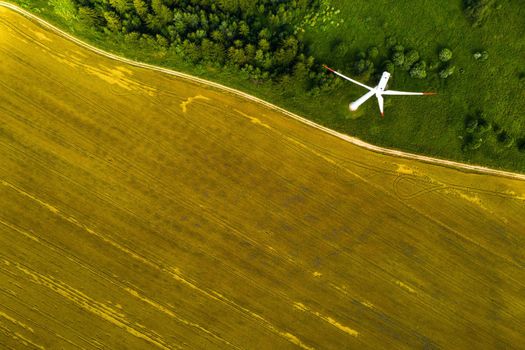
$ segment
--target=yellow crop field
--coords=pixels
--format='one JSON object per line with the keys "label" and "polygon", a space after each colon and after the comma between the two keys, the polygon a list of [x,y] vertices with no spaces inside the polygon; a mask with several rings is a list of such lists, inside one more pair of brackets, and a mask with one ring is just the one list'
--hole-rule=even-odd
{"label": "yellow crop field", "polygon": [[280,349],[511,349],[525,346],[525,182],[457,170],[370,152],[292,119],[268,107],[206,85],[114,61],[86,50],[12,11],[0,9],[0,349]]}

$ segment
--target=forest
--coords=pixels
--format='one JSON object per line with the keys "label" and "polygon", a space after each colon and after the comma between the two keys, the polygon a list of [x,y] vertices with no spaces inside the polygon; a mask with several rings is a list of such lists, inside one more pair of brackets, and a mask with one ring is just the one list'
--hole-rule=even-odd
{"label": "forest", "polygon": [[194,64],[204,63],[219,66],[233,66],[247,73],[252,80],[275,80],[293,78],[304,83],[305,88],[309,89],[333,82],[319,66],[314,64],[315,58],[308,54],[302,36],[301,25],[305,18],[319,10],[321,3],[317,0],[288,0],[284,1],[266,0],[223,0],[219,1],[205,0],[154,0],[150,1],[138,0],[71,0],[75,2],[58,0],[55,7],[71,8],[73,13],[84,25],[122,37],[127,42],[137,42],[144,46],[153,47],[168,54],[175,54]]}

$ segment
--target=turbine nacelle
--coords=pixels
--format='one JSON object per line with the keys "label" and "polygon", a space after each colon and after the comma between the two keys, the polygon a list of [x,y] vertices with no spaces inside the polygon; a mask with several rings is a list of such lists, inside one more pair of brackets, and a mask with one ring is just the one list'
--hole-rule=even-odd
{"label": "turbine nacelle", "polygon": [[382,117],[385,113],[383,112],[384,106],[384,95],[437,95],[433,92],[409,92],[389,90],[385,90],[389,79],[391,75],[389,72],[383,72],[382,76],[377,86],[371,87],[350,78],[330,68],[325,65],[324,67],[335,74],[353,83],[363,87],[369,90],[368,92],[357,100],[349,104],[349,108],[351,111],[355,111],[365,102],[370,98],[375,95],[378,101],[379,106]]}

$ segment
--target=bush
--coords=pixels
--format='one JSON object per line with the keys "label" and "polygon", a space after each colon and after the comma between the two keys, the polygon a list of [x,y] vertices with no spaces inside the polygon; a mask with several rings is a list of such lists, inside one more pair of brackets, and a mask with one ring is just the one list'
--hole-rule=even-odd
{"label": "bush", "polygon": [[442,79],[446,79],[452,75],[455,71],[455,66],[450,66],[443,69],[439,72],[439,77]]}
{"label": "bush", "polygon": [[423,79],[427,77],[426,67],[426,63],[425,61],[421,61],[414,64],[409,73],[412,78]]}
{"label": "bush", "polygon": [[447,62],[451,60],[453,55],[451,50],[447,48],[443,48],[439,53],[439,60],[442,62]]}
{"label": "bush", "polygon": [[486,61],[488,58],[488,52],[486,51],[482,51],[480,52],[475,52],[473,55],[476,60],[481,61]]}
{"label": "bush", "polygon": [[401,66],[404,64],[405,58],[404,53],[400,51],[395,51],[397,52],[394,52],[391,59],[395,66]]}

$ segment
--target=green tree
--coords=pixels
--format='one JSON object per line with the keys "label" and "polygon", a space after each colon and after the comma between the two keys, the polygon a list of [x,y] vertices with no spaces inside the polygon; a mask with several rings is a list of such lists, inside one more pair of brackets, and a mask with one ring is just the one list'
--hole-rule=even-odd
{"label": "green tree", "polygon": [[449,66],[443,69],[439,72],[439,77],[442,79],[446,79],[452,75],[453,73],[454,75],[455,69],[457,67],[453,66]]}
{"label": "green tree", "polygon": [[424,61],[420,61],[416,63],[415,63],[411,69],[409,73],[412,78],[423,79],[427,77],[426,66],[426,62]]}
{"label": "green tree", "polygon": [[145,2],[144,0],[133,0],[133,3],[135,10],[140,17],[144,19],[145,19],[148,13],[148,6]]}
{"label": "green tree", "polygon": [[403,69],[407,70],[408,72],[412,66],[414,64],[418,61],[420,57],[419,52],[413,49],[411,50],[409,50],[405,55],[405,57],[403,65]]}
{"label": "green tree", "polygon": [[447,62],[451,60],[453,55],[451,50],[447,48],[443,48],[439,53],[439,60],[442,62]]}
{"label": "green tree", "polygon": [[122,26],[120,19],[116,13],[112,11],[104,11],[103,15],[106,21],[108,29],[111,31],[115,32],[119,32],[121,30]]}
{"label": "green tree", "polygon": [[394,64],[394,65],[399,67],[403,65],[405,60],[405,58],[404,53],[400,51],[395,51],[397,52],[394,52],[391,58],[391,59]]}

